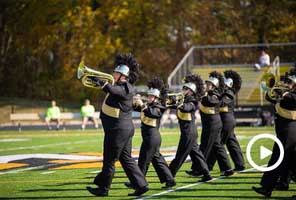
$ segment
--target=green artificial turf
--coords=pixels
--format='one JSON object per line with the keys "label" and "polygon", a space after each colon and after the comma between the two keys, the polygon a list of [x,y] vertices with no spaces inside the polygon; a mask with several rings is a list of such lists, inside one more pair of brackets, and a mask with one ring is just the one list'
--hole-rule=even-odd
{"label": "green artificial turf", "polygon": [[[0,170],[0,199],[75,199],[102,198],[93,196],[86,191],[86,186],[94,186],[92,183],[94,177],[100,168],[62,169],[52,169],[52,165],[44,168],[35,168],[34,163],[30,166],[13,169]],[[6,139],[23,139],[23,141],[13,142],[0,142],[0,156],[22,154],[43,154],[47,153],[64,154],[72,154],[82,152],[102,152],[103,138],[103,134],[102,130],[92,130],[86,131],[24,131],[21,133],[10,131],[4,131],[0,132],[0,141]],[[251,190],[251,186],[259,186],[259,184],[262,173],[257,171],[252,171],[236,174],[230,177],[223,178],[219,178],[220,174],[217,164],[212,172],[213,177],[218,178],[209,183],[199,184],[195,184],[198,178],[188,176],[184,171],[190,169],[191,163],[189,162],[184,164],[176,176],[177,185],[173,188],[178,190],[169,192],[154,197],[154,199],[215,199],[219,200],[230,199],[262,199],[262,197]],[[128,181],[126,176],[121,167],[117,167],[114,180],[108,196],[103,199],[133,199],[126,194],[133,192],[133,190],[125,188],[123,184]],[[245,157],[246,157],[245,151],[249,140],[257,134],[264,133],[274,134],[274,127],[252,127],[246,128],[238,127],[235,131],[238,137]],[[162,137],[162,147],[176,147],[178,143],[180,134],[178,129],[161,129]],[[162,184],[160,184],[158,178],[151,164],[147,176],[150,190],[144,196],[148,196],[162,192],[167,190],[161,189]],[[266,164],[269,158],[259,161],[259,146],[263,145],[271,150],[273,143],[269,140],[263,140],[252,148],[253,159],[261,165]],[[271,199],[287,199],[293,195],[296,195],[296,186],[294,182],[290,184],[290,191],[274,191]],[[133,141],[133,148],[138,149],[141,143],[140,129],[137,129]],[[252,168],[246,160],[246,168]],[[183,186],[188,187],[183,189],[178,189]],[[199,136],[201,131],[199,128]]]}

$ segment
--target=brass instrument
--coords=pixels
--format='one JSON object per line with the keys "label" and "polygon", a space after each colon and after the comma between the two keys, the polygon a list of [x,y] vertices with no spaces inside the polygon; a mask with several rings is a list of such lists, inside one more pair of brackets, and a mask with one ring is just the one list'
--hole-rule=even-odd
{"label": "brass instrument", "polygon": [[282,99],[282,95],[286,92],[290,90],[288,86],[282,81],[280,81],[276,80],[276,78],[274,74],[270,73],[266,73],[263,77],[261,83],[261,89],[262,87],[263,91],[268,92],[270,98],[277,101]]}
{"label": "brass instrument", "polygon": [[79,65],[77,71],[77,78],[80,79],[84,86],[97,89],[101,89],[96,84],[91,78],[92,77],[97,77],[102,80],[108,82],[112,84],[114,83],[114,79],[112,75],[98,71],[92,69],[84,65],[84,61],[82,60]]}
{"label": "brass instrument", "polygon": [[182,105],[184,101],[184,97],[183,93],[179,92],[181,93],[168,93],[165,100],[166,106],[166,107],[170,107],[178,105]]}
{"label": "brass instrument", "polygon": [[137,95],[133,96],[133,106],[137,107],[138,106],[142,107],[146,102],[147,104],[147,98],[145,98],[139,94],[135,94]]}

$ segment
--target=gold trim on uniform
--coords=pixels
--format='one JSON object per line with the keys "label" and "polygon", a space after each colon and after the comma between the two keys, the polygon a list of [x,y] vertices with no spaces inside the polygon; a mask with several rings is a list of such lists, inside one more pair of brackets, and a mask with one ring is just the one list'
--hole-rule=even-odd
{"label": "gold trim on uniform", "polygon": [[280,106],[280,103],[276,103],[275,108],[277,113],[282,117],[293,120],[296,120],[296,111],[289,110],[285,109]]}
{"label": "gold trim on uniform", "polygon": [[222,112],[229,112],[228,107],[229,106],[225,106],[223,107],[219,107],[219,111]]}
{"label": "gold trim on uniform", "polygon": [[203,105],[199,102],[199,108],[203,113],[208,114],[216,114],[215,109],[215,107],[207,107]]}
{"label": "gold trim on uniform", "polygon": [[110,106],[105,103],[107,98],[108,98],[109,94],[107,94],[104,101],[102,105],[102,112],[107,115],[114,118],[119,118],[120,113],[120,109],[119,108],[115,108]]}
{"label": "gold trim on uniform", "polygon": [[181,112],[178,108],[177,113],[177,115],[179,119],[186,121],[191,121],[192,119],[191,113],[189,113]]}
{"label": "gold trim on uniform", "polygon": [[141,112],[141,120],[144,124],[154,127],[158,126],[157,125],[157,119],[155,119],[145,116],[144,112]]}

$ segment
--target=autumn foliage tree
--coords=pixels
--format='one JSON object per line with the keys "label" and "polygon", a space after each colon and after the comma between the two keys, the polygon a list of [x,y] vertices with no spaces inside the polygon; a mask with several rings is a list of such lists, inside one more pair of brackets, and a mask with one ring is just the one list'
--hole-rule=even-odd
{"label": "autumn foliage tree", "polygon": [[170,72],[188,49],[193,45],[283,42],[296,41],[296,25],[295,16],[296,3],[291,0],[266,0],[260,1],[250,0],[202,1],[189,0],[185,1],[179,0],[104,0],[0,0],[0,91],[3,96],[46,100],[54,98],[70,102],[77,102],[87,97],[94,99],[97,95],[97,91],[86,88],[76,79],[76,71],[79,61],[83,57],[87,65],[94,69],[110,73],[113,67],[113,61],[114,55],[120,52],[133,52],[142,66],[141,79],[144,83],[149,77],[158,74],[166,78]]}

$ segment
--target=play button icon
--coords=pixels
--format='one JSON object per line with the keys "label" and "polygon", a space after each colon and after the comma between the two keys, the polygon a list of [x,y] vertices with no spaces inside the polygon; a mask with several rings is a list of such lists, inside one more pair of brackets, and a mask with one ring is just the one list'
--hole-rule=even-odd
{"label": "play button icon", "polygon": [[261,160],[264,159],[272,154],[272,151],[271,151],[263,146],[260,146],[260,158]]}
{"label": "play button icon", "polygon": [[[260,171],[266,172],[264,171],[270,171],[278,167],[281,163],[284,157],[284,149],[282,144],[279,139],[275,136],[270,134],[260,134],[258,135],[257,135],[251,139],[247,146],[246,152],[248,161],[249,162],[251,166]],[[277,161],[274,165],[266,167],[258,165],[254,162],[251,156],[251,150],[254,143],[260,139],[270,139],[277,144],[280,150],[280,155]],[[261,145],[260,146],[260,160],[262,160],[272,155],[272,151],[265,147]]]}

